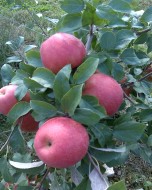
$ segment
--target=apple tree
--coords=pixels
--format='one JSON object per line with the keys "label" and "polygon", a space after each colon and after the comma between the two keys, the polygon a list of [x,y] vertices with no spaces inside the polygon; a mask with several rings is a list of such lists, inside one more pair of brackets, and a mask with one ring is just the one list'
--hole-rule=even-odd
{"label": "apple tree", "polygon": [[[37,189],[88,190],[110,190],[119,189],[124,190],[127,188],[124,180],[111,184],[108,180],[105,165],[113,167],[125,164],[130,154],[134,154],[152,165],[152,74],[152,7],[149,7],[145,10],[135,11],[132,7],[132,0],[113,0],[103,3],[99,0],[65,0],[61,2],[61,7],[65,12],[61,19],[55,24],[50,33],[45,36],[45,40],[57,33],[66,33],[74,36],[82,42],[85,46],[86,53],[81,64],[73,68],[71,61],[67,62],[60,70],[55,73],[44,65],[40,48],[33,45],[26,45],[24,41],[24,37],[20,36],[16,39],[5,43],[15,52],[14,56],[8,58],[1,69],[1,74],[3,86],[12,85],[18,85],[13,93],[18,101],[11,108],[7,114],[7,119],[10,125],[11,132],[8,136],[7,140],[1,148],[0,169],[1,176],[0,189],[32,190]],[[39,128],[47,121],[53,118],[62,117],[74,120],[83,126],[87,130],[89,137],[89,146],[86,154],[80,161],[69,167],[65,168],[50,167],[37,156],[34,145],[35,137],[38,131],[28,134],[20,128],[24,122],[24,116],[29,113],[37,123]],[[100,93],[105,92],[102,103],[101,104],[97,95],[83,93],[89,79],[99,73],[105,76],[99,81],[96,77],[94,82],[97,88],[103,87],[103,83],[107,81],[106,86]],[[123,94],[123,99],[118,109],[114,114],[108,114],[104,104],[109,96],[111,97],[111,110],[116,100],[113,96],[118,94],[112,82],[108,82],[109,78],[115,81],[121,87]],[[54,57],[54,50],[49,59],[51,63],[52,57],[62,63],[65,55],[66,45],[64,48],[60,45]],[[77,49],[68,49],[69,56],[75,54]],[[27,100],[22,99],[28,94],[31,99]],[[52,49],[48,49],[43,56],[45,57]],[[53,49],[57,47],[57,40]],[[110,91],[106,91],[107,84]],[[69,145],[64,144],[65,147]],[[60,158],[62,161],[62,154]]]}

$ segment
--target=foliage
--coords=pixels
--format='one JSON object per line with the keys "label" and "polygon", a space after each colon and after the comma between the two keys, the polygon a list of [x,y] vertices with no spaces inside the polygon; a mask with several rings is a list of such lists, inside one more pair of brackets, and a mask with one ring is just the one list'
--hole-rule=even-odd
{"label": "foliage", "polygon": [[[152,64],[151,56],[152,48],[150,41],[152,41],[152,7],[147,8],[144,12],[137,12],[132,9],[131,4],[132,0],[112,0],[108,3],[102,3],[98,0],[65,0],[61,2],[61,7],[66,13],[55,26],[55,32],[64,32],[71,33],[82,40],[86,47],[88,54],[83,63],[75,70],[71,69],[70,65],[66,66],[55,75],[50,71],[43,67],[40,57],[39,50],[33,45],[25,45],[23,36],[19,36],[16,40],[7,41],[7,45],[15,52],[15,56],[7,57],[7,62],[1,69],[1,73],[3,85],[6,85],[10,83],[20,85],[16,94],[19,101],[29,90],[31,99],[30,103],[21,102],[15,105],[7,116],[12,125],[12,131],[5,146],[1,147],[0,170],[3,179],[0,184],[0,188],[4,190],[4,184],[9,183],[18,185],[18,189],[40,189],[42,185],[46,189],[60,189],[91,190],[107,189],[111,190],[118,189],[124,190],[126,189],[124,180],[111,185],[107,181],[107,177],[105,177],[103,164],[107,164],[110,167],[122,165],[126,162],[130,154],[133,153],[152,165],[152,132],[151,128],[152,122],[152,83],[147,79],[152,73],[145,74],[145,70]],[[24,138],[24,135],[15,124],[17,119],[31,110],[34,119],[40,122],[40,125],[50,117],[59,116],[68,116],[83,124],[87,129],[90,135],[90,144],[87,156],[79,163],[73,167],[61,170],[57,169],[49,169],[37,159],[33,147],[33,140],[35,133],[27,142]],[[98,70],[113,77],[120,83],[124,76],[128,79],[122,85],[123,88],[130,87],[133,89],[128,97],[124,92],[124,102],[117,114],[112,117],[107,116],[95,97],[82,96],[82,88],[86,80],[93,74],[91,66],[89,73],[87,68],[89,63],[94,61]],[[18,68],[10,67],[10,63],[16,63]],[[67,85],[63,85],[63,80],[67,80]],[[142,44],[144,50],[140,49]],[[46,30],[46,39],[48,34]],[[8,69],[10,74],[12,75],[8,75]]]}

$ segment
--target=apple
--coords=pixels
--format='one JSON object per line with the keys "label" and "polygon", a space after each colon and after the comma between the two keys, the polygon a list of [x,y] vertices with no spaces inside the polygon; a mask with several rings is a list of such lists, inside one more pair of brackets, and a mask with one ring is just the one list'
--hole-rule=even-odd
{"label": "apple", "polygon": [[43,65],[47,68],[51,70],[52,72],[56,73],[66,65],[69,64],[71,64],[72,68],[74,68],[80,65],[86,55],[86,50],[84,45],[81,41],[81,40],[70,34],[64,33],[56,33],[44,41],[41,45],[40,49],[40,53]]}
{"label": "apple", "polygon": [[84,126],[70,118],[64,117],[56,117],[48,120],[40,127],[36,133],[34,140],[34,145],[36,153],[40,160],[42,160],[47,166],[55,168],[66,168],[75,164],[81,160],[86,154],[88,149],[89,141],[89,137],[87,131]]}
{"label": "apple", "polygon": [[117,82],[116,80],[109,76],[98,71],[89,78],[85,83],[83,91],[83,95],[88,95],[95,96],[98,100],[100,105],[104,107],[108,115],[111,116],[115,114],[118,110],[123,101],[123,91],[121,87]]}
{"label": "apple", "polygon": [[[5,86],[0,89],[0,113],[4,115],[7,115],[8,113],[11,109],[18,101],[15,96],[15,91],[17,87],[17,85],[10,84],[10,85]],[[30,96],[28,92],[22,100],[25,101],[29,102],[30,100]]]}
{"label": "apple", "polygon": [[28,113],[19,119],[18,122],[19,124],[21,121],[21,126],[20,127],[23,132],[35,132],[39,129],[38,128],[39,123],[35,121],[30,112]]}
{"label": "apple", "polygon": [[[12,84],[5,86],[0,89],[0,113],[6,116],[11,109],[18,101],[15,96],[15,91],[17,87],[17,85],[13,85]],[[29,113],[22,117],[22,119],[21,130],[25,132],[35,132],[38,128],[38,122],[35,121],[33,117],[32,117],[30,113]],[[28,92],[22,100],[25,101],[29,102],[30,100],[30,96]],[[21,121],[21,117],[18,121],[19,124]]]}

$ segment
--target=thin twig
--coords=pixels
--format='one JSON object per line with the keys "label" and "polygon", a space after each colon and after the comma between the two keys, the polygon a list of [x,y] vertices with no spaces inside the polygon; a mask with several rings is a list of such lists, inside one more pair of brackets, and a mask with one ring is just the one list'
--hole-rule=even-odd
{"label": "thin twig", "polygon": [[9,136],[3,146],[1,147],[0,151],[1,153],[6,146],[7,146],[12,135],[15,128],[14,126],[14,128],[11,132]]}
{"label": "thin twig", "polygon": [[124,95],[124,97],[130,101],[131,103],[135,105],[135,104],[127,94],[123,91]]}
{"label": "thin twig", "polygon": [[149,72],[149,73],[145,75],[145,76],[138,80],[138,82],[140,82],[144,80],[150,76],[152,75],[152,72]]}
{"label": "thin twig", "polygon": [[98,166],[97,166],[92,158],[92,157],[89,152],[87,154],[90,161],[98,173],[101,178],[103,179],[103,177]]}
{"label": "thin twig", "polygon": [[35,190],[41,190],[41,188],[45,179],[49,173],[50,172],[50,168],[47,168],[41,180],[34,189]]}

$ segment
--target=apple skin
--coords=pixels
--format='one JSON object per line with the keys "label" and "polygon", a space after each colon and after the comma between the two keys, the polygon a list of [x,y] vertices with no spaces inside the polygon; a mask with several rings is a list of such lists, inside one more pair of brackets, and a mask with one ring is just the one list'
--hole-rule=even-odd
{"label": "apple skin", "polygon": [[66,65],[69,64],[71,64],[72,68],[74,68],[80,65],[86,55],[86,50],[84,45],[81,41],[81,40],[70,34],[64,33],[56,33],[44,41],[41,45],[40,49],[40,53],[43,65],[54,73],[56,73]]}
{"label": "apple skin", "polygon": [[[15,91],[17,87],[17,85],[10,84],[10,85],[5,86],[0,89],[0,113],[4,115],[7,115],[8,113],[11,109],[18,101],[15,96]],[[30,96],[28,92],[22,100],[25,101],[29,102],[30,100]]]}
{"label": "apple skin", "polygon": [[98,100],[100,105],[104,107],[106,111],[109,116],[113,116],[118,110],[123,101],[123,91],[121,87],[117,82],[116,80],[109,76],[102,73],[98,71],[89,78],[85,83],[85,85],[83,91],[83,95],[88,95],[95,96]]}
{"label": "apple skin", "polygon": [[86,129],[79,123],[70,118],[64,117],[56,117],[48,120],[40,127],[35,136],[34,143],[34,145],[36,153],[40,160],[42,160],[47,166],[55,168],[66,168],[75,164],[83,158],[86,154],[88,149],[89,141],[89,137]]}
{"label": "apple skin", "polygon": [[18,120],[18,123],[22,122],[21,126],[20,127],[23,132],[35,132],[39,129],[38,128],[39,123],[35,121],[33,117],[32,118],[31,113],[27,113],[27,114],[23,116],[23,117]]}

